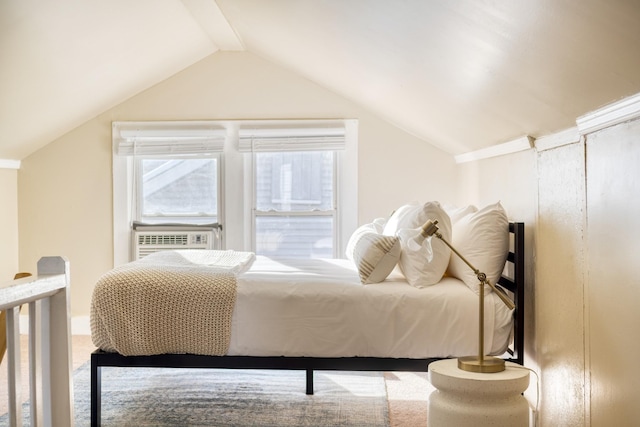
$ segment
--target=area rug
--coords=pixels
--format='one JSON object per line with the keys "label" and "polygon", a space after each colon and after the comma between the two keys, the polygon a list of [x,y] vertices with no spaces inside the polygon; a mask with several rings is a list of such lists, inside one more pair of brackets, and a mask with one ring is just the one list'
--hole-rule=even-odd
{"label": "area rug", "polygon": [[[385,385],[383,374],[378,372],[345,372],[315,371],[315,395],[305,395],[305,371],[295,371],[149,368],[124,368],[102,367],[102,426],[135,427],[188,426],[208,427],[219,426],[243,427],[248,426],[274,427],[305,426],[346,426],[389,427],[389,418]],[[74,372],[75,426],[80,427],[90,426],[90,368],[88,362]],[[26,422],[29,417],[28,402],[23,413]],[[7,425],[7,415],[0,418],[0,425]]]}

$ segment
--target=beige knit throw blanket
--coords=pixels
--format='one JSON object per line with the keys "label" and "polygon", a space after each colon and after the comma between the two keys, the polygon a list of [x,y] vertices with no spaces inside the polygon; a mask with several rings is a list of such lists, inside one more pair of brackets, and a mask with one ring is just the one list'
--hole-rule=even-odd
{"label": "beige knit throw blanket", "polygon": [[256,257],[249,252],[226,251],[185,250],[154,253],[140,260],[114,268],[99,279],[93,292],[91,306],[91,330],[93,344],[104,351],[117,352],[123,355],[147,355],[171,353],[183,353],[207,355],[225,355],[229,347],[231,330],[231,321],[236,299],[236,276],[247,269]]}

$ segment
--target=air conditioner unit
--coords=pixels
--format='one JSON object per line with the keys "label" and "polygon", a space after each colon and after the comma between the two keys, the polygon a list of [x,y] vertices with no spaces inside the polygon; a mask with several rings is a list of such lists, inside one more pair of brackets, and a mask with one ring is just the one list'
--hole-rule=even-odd
{"label": "air conditioner unit", "polygon": [[133,231],[133,252],[134,260],[139,260],[152,253],[160,251],[172,250],[195,249],[213,249],[214,245],[214,231]]}

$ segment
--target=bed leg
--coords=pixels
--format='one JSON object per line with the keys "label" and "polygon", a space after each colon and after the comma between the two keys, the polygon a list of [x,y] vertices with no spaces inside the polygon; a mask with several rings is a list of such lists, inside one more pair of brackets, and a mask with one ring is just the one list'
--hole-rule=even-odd
{"label": "bed leg", "polygon": [[314,373],[312,369],[307,369],[306,372],[306,394],[309,395],[313,395],[314,393],[314,386],[313,381],[314,383]]}
{"label": "bed leg", "polygon": [[99,427],[101,422],[101,367],[97,363],[97,357],[92,354],[91,363],[91,418],[90,422],[92,427]]}

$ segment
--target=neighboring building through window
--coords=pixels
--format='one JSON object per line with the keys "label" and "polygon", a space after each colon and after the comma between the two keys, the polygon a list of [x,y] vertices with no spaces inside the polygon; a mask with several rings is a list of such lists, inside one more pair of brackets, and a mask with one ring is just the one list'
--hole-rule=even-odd
{"label": "neighboring building through window", "polygon": [[335,180],[336,154],[332,151],[256,152],[255,154],[255,250],[257,254],[282,257],[309,258],[317,257],[330,258],[334,257],[334,246],[337,209],[335,195],[336,185]]}
{"label": "neighboring building through window", "polygon": [[136,159],[137,205],[137,221],[149,224],[166,223],[180,223],[191,224],[214,223],[218,222],[218,155],[212,158],[175,158],[171,156],[144,158]]}

